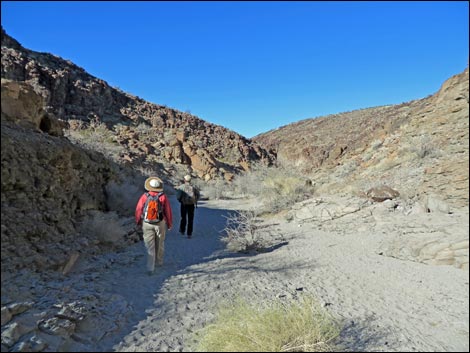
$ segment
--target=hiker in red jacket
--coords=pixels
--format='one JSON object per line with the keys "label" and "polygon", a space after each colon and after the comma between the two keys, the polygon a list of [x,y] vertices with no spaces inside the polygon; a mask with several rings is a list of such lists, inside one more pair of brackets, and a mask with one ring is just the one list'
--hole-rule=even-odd
{"label": "hiker in red jacket", "polygon": [[147,191],[140,198],[137,204],[135,214],[135,221],[138,226],[142,226],[144,243],[147,250],[147,268],[149,275],[153,273],[157,262],[159,266],[163,266],[164,248],[164,243],[166,231],[172,229],[172,212],[169,200],[163,192],[163,183],[161,179],[157,177],[149,177],[145,182],[144,186]]}

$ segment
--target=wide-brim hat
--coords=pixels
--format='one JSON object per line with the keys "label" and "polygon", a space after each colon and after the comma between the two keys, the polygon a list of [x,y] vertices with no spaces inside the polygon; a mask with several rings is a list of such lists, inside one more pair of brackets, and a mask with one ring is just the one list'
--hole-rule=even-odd
{"label": "wide-brim hat", "polygon": [[163,192],[163,182],[160,178],[156,177],[150,177],[146,179],[144,186],[147,191]]}

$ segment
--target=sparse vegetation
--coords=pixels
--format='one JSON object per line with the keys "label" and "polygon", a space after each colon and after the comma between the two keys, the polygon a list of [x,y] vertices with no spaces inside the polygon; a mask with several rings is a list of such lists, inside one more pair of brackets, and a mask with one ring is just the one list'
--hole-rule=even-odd
{"label": "sparse vegetation", "polygon": [[212,199],[235,198],[243,197],[259,199],[262,202],[261,213],[276,213],[287,209],[295,203],[303,200],[311,196],[314,191],[314,185],[308,183],[307,178],[294,170],[280,167],[269,167],[261,165],[254,165],[251,171],[235,176],[234,180],[230,183],[223,180],[216,180],[205,184],[202,188],[204,196]]}
{"label": "sparse vegetation", "polygon": [[239,194],[252,196],[260,199],[263,204],[263,212],[274,213],[287,209],[295,203],[303,200],[311,196],[314,190],[312,185],[306,185],[306,178],[297,173],[291,168],[257,166],[250,172],[236,177],[233,184]]}
{"label": "sparse vegetation", "polygon": [[228,250],[246,252],[253,250],[259,250],[265,248],[269,238],[269,234],[265,227],[262,229],[256,224],[260,222],[255,211],[239,211],[228,216],[226,226],[224,230],[225,236],[221,239],[227,244]]}
{"label": "sparse vegetation", "polygon": [[86,220],[84,220],[81,226],[81,232],[88,237],[96,240],[96,242],[105,245],[119,247],[124,245],[124,236],[126,232],[123,227],[119,223],[119,216],[114,212],[108,212],[106,213],[94,210]]}
{"label": "sparse vegetation", "polygon": [[285,303],[278,299],[269,303],[260,305],[240,299],[221,306],[215,321],[196,334],[197,344],[196,350],[203,352],[298,352],[334,351],[334,341],[338,336],[340,331],[339,326],[336,322],[318,303],[312,296],[305,296],[296,301]]}
{"label": "sparse vegetation", "polygon": [[88,123],[79,120],[74,130],[70,128],[65,131],[65,136],[69,138],[71,141],[88,149],[98,151],[109,157],[115,161],[119,161],[119,155],[125,150],[123,146],[119,145],[115,139],[115,135],[114,132],[108,129],[105,123],[101,122],[98,118],[94,118]]}
{"label": "sparse vegetation", "polygon": [[436,148],[433,144],[431,139],[429,136],[423,135],[425,136],[420,136],[416,144],[411,147],[411,152],[415,153],[420,159],[422,159],[431,156],[437,156],[438,152]]}
{"label": "sparse vegetation", "polygon": [[131,183],[127,182],[123,183],[111,182],[106,185],[107,202],[107,206],[110,211],[115,211],[122,215],[126,216],[130,216],[134,213],[137,202],[139,198],[143,193],[143,189],[141,185],[143,185],[143,179],[142,182],[137,185],[135,183]]}
{"label": "sparse vegetation", "polygon": [[204,196],[210,199],[214,199],[216,200],[226,198],[228,198],[230,194],[229,193],[230,187],[229,183],[223,180],[218,179],[213,181],[212,181],[202,184],[201,182],[200,188]]}

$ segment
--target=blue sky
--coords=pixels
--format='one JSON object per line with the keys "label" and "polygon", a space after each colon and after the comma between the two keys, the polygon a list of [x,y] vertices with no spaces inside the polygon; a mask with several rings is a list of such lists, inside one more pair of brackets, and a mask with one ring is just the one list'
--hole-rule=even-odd
{"label": "blue sky", "polygon": [[435,93],[446,79],[464,70],[469,61],[469,5],[467,1],[373,2],[236,1],[232,2],[70,1],[35,2],[17,1],[1,1],[1,23],[6,32],[28,49],[55,54],[80,66],[90,73],[125,91],[149,101],[192,113],[207,121],[224,126],[248,137],[303,119],[376,106],[402,103]]}

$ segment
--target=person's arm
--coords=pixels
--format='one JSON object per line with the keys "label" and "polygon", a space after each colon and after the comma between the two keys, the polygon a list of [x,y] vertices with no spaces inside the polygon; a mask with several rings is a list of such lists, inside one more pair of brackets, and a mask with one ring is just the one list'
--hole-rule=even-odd
{"label": "person's arm", "polygon": [[172,227],[173,220],[172,219],[172,211],[170,203],[167,197],[164,195],[163,203],[164,211],[164,215],[167,225],[168,229],[171,229]]}
{"label": "person's arm", "polygon": [[137,204],[135,212],[135,221],[137,225],[141,225],[142,223],[142,219],[143,207],[147,198],[146,194],[143,194],[140,198]]}

